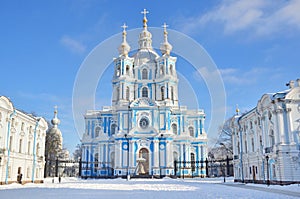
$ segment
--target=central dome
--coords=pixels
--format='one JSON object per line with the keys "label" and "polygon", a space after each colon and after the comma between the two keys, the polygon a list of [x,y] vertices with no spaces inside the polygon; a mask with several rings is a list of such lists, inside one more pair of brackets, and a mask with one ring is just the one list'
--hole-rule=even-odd
{"label": "central dome", "polygon": [[152,49],[140,49],[134,56],[134,60],[135,66],[139,66],[144,64],[147,63],[156,63],[156,59],[160,56]]}

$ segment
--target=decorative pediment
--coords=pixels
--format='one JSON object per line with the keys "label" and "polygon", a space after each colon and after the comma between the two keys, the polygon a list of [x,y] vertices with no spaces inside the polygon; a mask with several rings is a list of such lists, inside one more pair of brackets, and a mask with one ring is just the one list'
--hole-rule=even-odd
{"label": "decorative pediment", "polygon": [[143,97],[144,98],[139,98],[133,101],[130,105],[130,107],[144,107],[151,106],[155,106],[157,105],[155,101],[149,98]]}

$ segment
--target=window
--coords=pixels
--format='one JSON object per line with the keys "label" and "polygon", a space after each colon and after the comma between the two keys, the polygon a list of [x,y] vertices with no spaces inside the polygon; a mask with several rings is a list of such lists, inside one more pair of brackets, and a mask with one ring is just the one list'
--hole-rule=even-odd
{"label": "window", "polygon": [[40,145],[41,144],[37,143],[36,150],[36,155],[39,156],[40,156]]}
{"label": "window", "polygon": [[126,100],[130,101],[129,100],[130,96],[130,91],[129,87],[126,87]]}
{"label": "window", "polygon": [[126,65],[126,75],[130,75],[129,73],[130,69],[129,71],[129,65]]}
{"label": "window", "polygon": [[140,119],[139,124],[142,129],[146,129],[149,125],[149,119],[145,117],[144,117]]}
{"label": "window", "polygon": [[252,173],[251,168],[252,167],[249,167],[250,175]]}
{"label": "window", "polygon": [[270,147],[272,147],[275,143],[275,139],[274,132],[275,131],[271,130],[269,135],[270,143]]}
{"label": "window", "polygon": [[240,142],[237,142],[237,149],[239,155],[240,153]]}
{"label": "window", "polygon": [[171,87],[171,100],[174,101],[174,90],[172,86]]}
{"label": "window", "polygon": [[171,64],[169,68],[170,74],[171,75],[173,75],[173,66]]}
{"label": "window", "polygon": [[21,138],[19,141],[19,153],[22,153],[22,146],[23,140]]}
{"label": "window", "polygon": [[21,127],[21,131],[24,131],[24,126],[25,126],[24,122],[22,122]]}
{"label": "window", "polygon": [[116,92],[117,100],[119,100],[120,96],[120,90],[118,86],[116,89],[117,94]]}
{"label": "window", "polygon": [[148,73],[147,69],[144,68],[142,71],[142,79],[148,79]]}
{"label": "window", "polygon": [[247,141],[245,141],[245,153],[247,153]]}
{"label": "window", "polygon": [[10,136],[9,149],[11,152],[13,148],[12,144],[13,146],[13,136]]}
{"label": "window", "polygon": [[189,133],[191,137],[194,137],[194,128],[193,127],[189,127]]}
{"label": "window", "polygon": [[116,124],[112,124],[111,127],[111,135],[114,135],[116,133],[117,129],[117,125]]}
{"label": "window", "polygon": [[30,168],[28,166],[27,170],[26,174],[27,173],[26,177],[29,178],[30,178]]}
{"label": "window", "polygon": [[2,113],[0,111],[0,123],[2,120]]}
{"label": "window", "polygon": [[254,152],[254,138],[251,139],[252,152]]}
{"label": "window", "polygon": [[143,87],[142,90],[142,97],[148,97],[148,89],[145,87]]}
{"label": "window", "polygon": [[259,136],[260,142],[260,147],[262,147],[263,146],[262,141],[262,136],[261,135]]}
{"label": "window", "polygon": [[164,67],[165,66],[161,65],[160,70],[160,75],[163,75],[164,73]]}
{"label": "window", "polygon": [[164,100],[165,98],[164,99],[165,93],[165,87],[163,85],[161,88],[161,99]]}
{"label": "window", "polygon": [[95,129],[95,137],[99,137],[100,129],[101,129],[98,125]]}
{"label": "window", "polygon": [[11,166],[9,166],[8,169],[8,178],[11,178]]}
{"label": "window", "polygon": [[28,141],[28,149],[27,154],[30,154],[31,150],[31,143],[32,142]]}
{"label": "window", "polygon": [[11,126],[14,127],[15,125],[15,119],[13,117],[11,121]]}
{"label": "window", "polygon": [[172,131],[174,135],[177,135],[177,125],[176,124],[172,124],[171,127],[172,127]]}
{"label": "window", "polygon": [[118,66],[116,72],[116,76],[119,77],[120,75],[120,66]]}

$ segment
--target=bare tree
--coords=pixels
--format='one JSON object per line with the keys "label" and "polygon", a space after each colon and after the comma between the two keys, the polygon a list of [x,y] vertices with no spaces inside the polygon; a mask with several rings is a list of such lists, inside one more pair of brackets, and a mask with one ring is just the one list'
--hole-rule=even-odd
{"label": "bare tree", "polygon": [[210,147],[208,156],[214,159],[222,159],[226,157],[227,155],[230,159],[233,155],[232,146],[232,132],[231,128],[232,122],[232,118],[231,118],[227,120],[219,127],[219,136],[215,143],[215,144],[211,149]]}

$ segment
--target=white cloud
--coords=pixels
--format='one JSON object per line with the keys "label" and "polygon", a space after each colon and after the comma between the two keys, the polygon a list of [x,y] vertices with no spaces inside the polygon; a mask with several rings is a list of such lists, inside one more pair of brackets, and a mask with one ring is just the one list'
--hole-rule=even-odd
{"label": "white cloud", "polygon": [[71,37],[65,35],[65,36],[62,37],[60,41],[63,45],[73,52],[75,53],[79,53],[80,54],[85,52],[86,48],[82,43],[76,40],[71,38]]}
{"label": "white cloud", "polygon": [[211,10],[201,15],[193,17],[194,18],[185,19],[182,24],[184,32],[192,32],[197,29],[206,27],[211,24],[215,25],[220,23],[223,28],[224,34],[235,34],[233,33],[244,31],[253,36],[267,36],[279,32],[287,33],[288,31],[293,32],[296,30],[300,30],[300,0],[294,0],[286,1],[280,0],[276,1],[268,0],[223,0],[221,3]]}
{"label": "white cloud", "polygon": [[226,83],[240,85],[245,84],[249,85],[257,83],[259,79],[263,78],[267,75],[269,75],[269,76],[273,74],[272,71],[277,71],[277,70],[273,68],[271,69],[260,67],[254,67],[247,71],[241,71],[235,68],[232,68],[220,69],[220,72],[222,76],[224,82]]}

